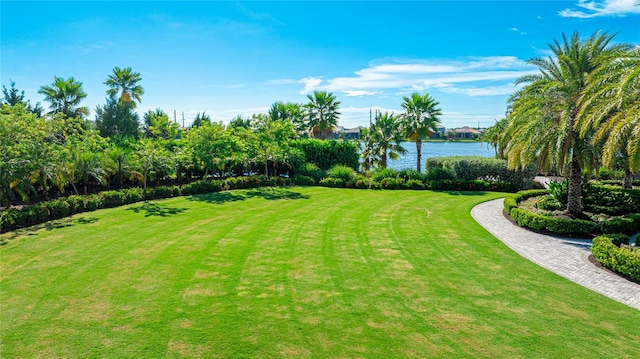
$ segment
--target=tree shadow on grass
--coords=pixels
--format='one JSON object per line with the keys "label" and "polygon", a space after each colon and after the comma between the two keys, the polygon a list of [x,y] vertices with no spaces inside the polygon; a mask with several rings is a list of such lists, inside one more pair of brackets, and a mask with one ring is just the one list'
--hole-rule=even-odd
{"label": "tree shadow on grass", "polygon": [[89,224],[97,222],[99,218],[93,217],[83,217],[79,218],[66,218],[48,221],[43,223],[30,226],[25,228],[17,229],[8,233],[4,239],[0,240],[0,245],[5,245],[9,241],[21,236],[34,236],[38,234],[36,232],[42,229],[49,231],[56,229],[64,228],[82,224]]}
{"label": "tree shadow on grass", "polygon": [[186,211],[186,208],[171,207],[166,205],[152,202],[145,201],[140,205],[126,209],[135,213],[139,213],[144,212],[144,217],[156,216],[161,217],[165,217],[177,215]]}
{"label": "tree shadow on grass", "polygon": [[213,204],[221,204],[231,202],[242,201],[251,198],[262,198],[266,200],[287,200],[308,199],[310,196],[299,193],[286,188],[278,187],[262,187],[264,188],[259,188],[241,191],[221,192],[190,196],[186,199],[193,201],[200,201]]}

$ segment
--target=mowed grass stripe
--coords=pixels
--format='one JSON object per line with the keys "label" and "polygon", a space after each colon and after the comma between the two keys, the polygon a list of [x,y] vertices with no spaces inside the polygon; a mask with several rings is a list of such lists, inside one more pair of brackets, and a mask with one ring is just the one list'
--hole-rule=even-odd
{"label": "mowed grass stripe", "polygon": [[84,214],[53,223],[1,236],[10,240],[0,251],[0,273],[2,357],[273,357],[524,357],[633,357],[640,312],[576,285],[521,258],[475,223],[468,212],[476,204],[501,194],[415,191],[374,191],[297,187],[256,189],[154,201]]}

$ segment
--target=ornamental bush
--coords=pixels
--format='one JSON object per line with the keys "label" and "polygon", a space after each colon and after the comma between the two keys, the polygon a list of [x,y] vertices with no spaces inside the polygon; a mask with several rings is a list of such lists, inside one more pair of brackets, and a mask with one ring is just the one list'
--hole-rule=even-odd
{"label": "ornamental bush", "polygon": [[603,235],[593,239],[591,250],[592,253],[598,262],[604,266],[612,270],[628,277],[636,281],[640,281],[640,250],[633,250],[626,248],[621,248],[615,245],[612,241],[621,242],[619,239],[614,236],[608,235]]}
{"label": "ornamental bush", "polygon": [[531,165],[522,170],[509,170],[505,160],[476,156],[454,156],[450,157],[430,158],[426,160],[426,170],[429,176],[440,176],[445,174],[438,170],[431,170],[437,168],[443,169],[447,168],[452,171],[456,180],[477,180],[506,181],[512,183],[517,189],[530,189],[533,185],[533,179],[536,173],[535,165]]}
{"label": "ornamental bush", "polygon": [[354,183],[356,179],[357,175],[353,168],[341,165],[337,165],[328,170],[327,174],[329,178],[342,179],[345,184]]}

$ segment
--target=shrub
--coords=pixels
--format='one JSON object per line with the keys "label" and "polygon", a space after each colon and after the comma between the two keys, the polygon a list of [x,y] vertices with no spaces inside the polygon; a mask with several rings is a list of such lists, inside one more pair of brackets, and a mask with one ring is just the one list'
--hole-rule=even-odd
{"label": "shrub", "polygon": [[366,189],[370,188],[371,180],[370,182],[369,178],[363,176],[359,176],[356,178],[355,187],[361,189]]}
{"label": "shrub", "polygon": [[183,195],[188,195],[208,193],[217,192],[221,191],[223,188],[223,183],[218,180],[200,180],[188,184],[183,186],[181,191]]}
{"label": "shrub", "polygon": [[567,205],[568,197],[568,192],[569,184],[567,180],[562,182],[552,181],[549,184],[549,194],[551,198],[555,201],[560,204],[560,207],[564,207]]}
{"label": "shrub", "polygon": [[422,182],[423,182],[427,179],[427,175],[422,173],[415,170],[411,170],[405,169],[398,172],[398,177],[403,179],[406,181],[412,180],[416,180]]}
{"label": "shrub", "polygon": [[426,175],[427,179],[430,180],[452,180],[456,179],[455,173],[453,170],[449,168],[434,167],[427,170],[428,171]]}
{"label": "shrub", "polygon": [[400,174],[396,170],[388,168],[379,168],[372,172],[371,173],[371,179],[375,182],[379,182],[387,178],[398,178]]}
{"label": "shrub", "polygon": [[593,239],[591,251],[595,258],[604,266],[614,271],[624,275],[636,281],[640,281],[640,251],[638,250],[633,251],[626,248],[620,248],[612,242],[621,240],[614,235],[612,239],[610,235],[603,235]]}
{"label": "shrub", "polygon": [[346,184],[355,182],[356,176],[356,172],[351,168],[346,166],[338,165],[331,168],[327,173],[328,177],[343,180]]}
{"label": "shrub", "polygon": [[292,147],[300,149],[304,154],[306,161],[316,164],[322,170],[326,170],[335,165],[341,165],[350,167],[356,171],[359,167],[359,161],[360,157],[356,143],[351,141],[335,140],[301,139],[292,141]]}
{"label": "shrub", "polygon": [[346,187],[346,182],[341,178],[340,178],[329,177],[325,178],[320,181],[320,185],[327,187],[331,187],[342,188]]}
{"label": "shrub", "polygon": [[599,223],[600,228],[600,232],[605,234],[616,233],[634,234],[635,233],[640,232],[640,213],[636,213],[616,217],[612,217],[606,220]]}
{"label": "shrub", "polygon": [[516,208],[519,203],[531,197],[540,196],[548,193],[548,190],[524,190],[526,191],[521,191],[506,197],[505,198],[503,206],[504,206],[504,210],[508,213],[514,208]]}
{"label": "shrub", "polygon": [[380,181],[380,186],[384,189],[401,189],[404,187],[405,181],[404,179],[400,178],[385,178]]}
{"label": "shrub", "polygon": [[284,181],[282,177],[277,176],[273,176],[269,178],[268,182],[271,187],[283,186],[284,185]]}
{"label": "shrub", "polygon": [[506,181],[512,183],[517,189],[528,189],[532,187],[536,171],[534,164],[522,170],[509,170],[505,160],[475,156],[455,156],[451,157],[429,158],[426,162],[426,170],[429,175],[429,179],[452,179],[440,177],[449,175],[436,169],[448,169],[453,172],[453,175],[456,180],[477,180]]}
{"label": "shrub", "polygon": [[561,210],[564,208],[563,204],[557,201],[553,196],[549,195],[544,195],[546,196],[542,196],[538,197],[537,203],[537,207],[544,210],[552,211]]}
{"label": "shrub", "polygon": [[624,189],[617,187],[597,185],[592,183],[588,183],[583,186],[583,203],[586,211],[597,213],[603,213],[611,215],[617,215],[629,213],[640,213],[640,190],[634,189]]}
{"label": "shrub", "polygon": [[407,189],[408,188],[416,190],[421,190],[425,188],[425,187],[424,183],[420,180],[414,179],[410,179],[408,180],[407,180],[405,185]]}
{"label": "shrub", "polygon": [[512,220],[520,226],[536,230],[550,231],[550,232],[562,234],[572,234],[587,235],[596,233],[596,226],[594,222],[587,220],[558,218],[546,216],[528,211],[522,208],[515,207],[509,213]]}
{"label": "shrub", "polygon": [[325,171],[321,170],[315,163],[306,162],[308,163],[303,164],[299,170],[297,174],[305,176],[312,178],[315,182],[316,183],[326,176],[326,175]]}
{"label": "shrub", "polygon": [[293,182],[295,185],[306,186],[312,186],[316,184],[316,181],[311,177],[303,175],[297,175],[293,178]]}
{"label": "shrub", "polygon": [[153,198],[167,198],[175,196],[179,196],[180,192],[179,188],[176,186],[158,186],[154,188],[153,189]]}

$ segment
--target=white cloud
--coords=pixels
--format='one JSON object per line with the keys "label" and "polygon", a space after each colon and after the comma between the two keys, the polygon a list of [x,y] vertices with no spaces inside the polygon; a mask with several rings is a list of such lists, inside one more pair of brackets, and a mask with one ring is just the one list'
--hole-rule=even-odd
{"label": "white cloud", "polygon": [[318,87],[322,82],[322,78],[312,77],[306,77],[297,82],[304,84],[304,89],[299,93],[303,95],[310,93],[317,89]]}
{"label": "white cloud", "polygon": [[305,86],[301,93],[304,94],[314,90],[323,90],[335,92],[342,92],[350,96],[358,96],[384,94],[386,90],[391,91],[396,94],[425,90],[429,88],[445,88],[454,84],[467,84],[467,90],[457,90],[462,94],[473,96],[483,96],[502,95],[506,93],[506,85],[525,74],[532,73],[535,69],[524,61],[512,56],[497,56],[493,57],[471,57],[461,60],[449,60],[427,61],[416,60],[406,61],[388,61],[384,63],[373,63],[368,67],[354,72],[354,76],[346,77],[337,77],[324,81],[320,78],[308,77],[300,80]]}
{"label": "white cloud", "polygon": [[576,6],[581,9],[565,9],[557,13],[562,17],[591,18],[601,16],[623,16],[636,14],[640,14],[640,1],[636,0],[595,0],[591,1],[585,0],[579,0]]}
{"label": "white cloud", "polygon": [[514,27],[510,29],[512,31],[522,35],[526,35],[528,33],[523,31],[522,31],[516,27]]}
{"label": "white cloud", "polygon": [[438,91],[447,93],[451,93],[462,94],[475,97],[484,96],[491,96],[508,95],[513,94],[517,87],[512,84],[507,84],[500,86],[474,87],[458,87],[447,84],[441,84],[437,86]]}

